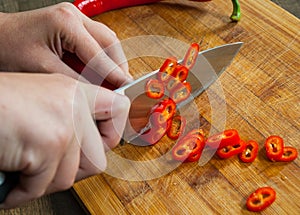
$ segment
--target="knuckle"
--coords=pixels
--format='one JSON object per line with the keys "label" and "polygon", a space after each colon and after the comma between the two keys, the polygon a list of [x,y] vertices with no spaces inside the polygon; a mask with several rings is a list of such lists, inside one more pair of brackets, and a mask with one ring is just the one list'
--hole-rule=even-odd
{"label": "knuckle", "polygon": [[[49,16],[46,17],[51,19],[49,20],[53,20],[56,22],[61,23],[67,23],[72,20],[77,16],[76,9],[76,7],[72,4],[69,2],[64,2],[57,4],[54,8],[53,6],[53,10],[47,10],[49,11],[45,14]],[[63,19],[63,22],[62,21]]]}

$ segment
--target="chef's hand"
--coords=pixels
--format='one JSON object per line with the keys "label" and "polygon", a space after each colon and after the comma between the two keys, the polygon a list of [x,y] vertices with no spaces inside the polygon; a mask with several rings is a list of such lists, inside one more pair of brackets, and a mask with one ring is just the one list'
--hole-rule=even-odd
{"label": "chef's hand", "polygon": [[[0,133],[0,171],[20,171],[20,179],[18,185],[10,192],[1,208],[10,208],[49,193],[70,188],[75,181],[100,172],[106,168],[105,150],[114,147],[119,141],[124,128],[130,104],[128,98],[117,94],[112,91],[94,85],[83,83],[67,76],[58,74],[12,73],[0,73],[0,109],[1,128]],[[98,120],[96,125],[94,119]]]}
{"label": "chef's hand", "polygon": [[128,64],[120,43],[114,32],[103,24],[92,20],[81,13],[75,6],[70,3],[65,2],[52,6],[27,12],[13,13],[10,14],[0,13],[0,27],[1,31],[0,38],[0,71],[29,72],[62,73],[71,77],[78,79],[78,74],[65,64],[61,59],[65,51],[76,54],[81,60],[81,61],[95,69],[99,74],[117,88],[131,80],[131,76],[128,71]]}

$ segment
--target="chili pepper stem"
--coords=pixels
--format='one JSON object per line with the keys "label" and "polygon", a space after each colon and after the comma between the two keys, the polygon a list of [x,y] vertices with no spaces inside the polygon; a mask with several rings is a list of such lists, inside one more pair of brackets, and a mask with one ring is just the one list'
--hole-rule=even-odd
{"label": "chili pepper stem", "polygon": [[238,0],[232,0],[233,7],[233,11],[231,16],[230,17],[231,20],[235,22],[238,22],[239,21],[241,17],[240,4]]}

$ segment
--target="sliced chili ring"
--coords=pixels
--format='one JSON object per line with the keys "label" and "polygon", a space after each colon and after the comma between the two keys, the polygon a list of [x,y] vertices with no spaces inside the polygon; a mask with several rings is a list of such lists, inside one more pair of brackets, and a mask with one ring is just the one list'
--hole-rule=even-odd
{"label": "sliced chili ring", "polygon": [[165,134],[167,129],[162,126],[158,126],[158,127],[151,128],[139,136],[140,140],[141,139],[149,145],[153,145],[157,143]]}
{"label": "sliced chili ring", "polygon": [[207,138],[206,143],[206,145],[212,148],[222,148],[226,146],[235,144],[240,142],[240,138],[237,130],[233,129],[229,129],[222,132],[220,132]]}
{"label": "sliced chili ring", "polygon": [[[172,152],[173,159],[175,160],[184,162],[185,161],[187,162],[193,160],[193,158],[198,157],[200,158],[201,155],[204,147],[204,140],[203,136],[202,138],[198,136],[194,135],[187,135],[178,141],[178,143],[173,147]],[[197,157],[196,154],[199,154]],[[187,158],[191,157],[190,158],[190,159]]]}
{"label": "sliced chili ring", "polygon": [[163,83],[167,83],[170,78],[171,78],[174,71],[177,65],[177,59],[174,57],[170,57],[165,60],[163,64],[160,68],[158,73],[157,74],[157,79],[163,82]]}
{"label": "sliced chili ring", "polygon": [[173,77],[171,77],[165,85],[166,85],[166,89],[170,92],[171,92],[179,85],[177,84],[181,84],[181,82],[177,79]]}
{"label": "sliced chili ring", "polygon": [[150,98],[157,99],[162,98],[164,95],[164,86],[162,82],[156,79],[149,79],[146,84],[145,87],[145,91],[146,95]]}
{"label": "sliced chili ring", "polygon": [[222,159],[226,159],[238,154],[239,154],[245,149],[246,145],[246,143],[242,140],[239,141],[241,142],[231,145],[225,146],[223,147],[218,149],[216,153]]}
{"label": "sliced chili ring", "polygon": [[185,100],[190,96],[191,92],[191,86],[189,82],[180,83],[171,91],[170,96],[170,98],[177,104]]}
{"label": "sliced chili ring", "polygon": [[283,150],[283,153],[280,159],[278,159],[278,161],[285,162],[289,162],[295,160],[298,156],[298,152],[296,148],[289,146],[285,146]]}
{"label": "sliced chili ring", "polygon": [[160,102],[152,108],[150,118],[150,122],[153,124],[161,124],[165,123],[171,118],[174,116],[176,109],[176,105],[172,99],[166,98],[168,99],[165,99]]}
{"label": "sliced chili ring", "polygon": [[187,135],[198,135],[204,137],[205,137],[205,135],[203,129],[197,128],[199,129],[194,129],[188,132]]}
{"label": "sliced chili ring", "polygon": [[196,59],[197,59],[200,48],[199,44],[197,43],[192,43],[187,52],[185,56],[183,61],[183,65],[189,70],[191,70],[195,64],[196,63]]}
{"label": "sliced chili ring", "polygon": [[263,188],[259,188],[249,196],[246,202],[247,209],[250,211],[257,212],[259,212],[263,210],[269,206],[275,201],[276,197],[276,193],[274,189],[270,187],[261,187]]}
{"label": "sliced chili ring", "polygon": [[284,145],[283,140],[280,136],[276,136],[272,135],[274,136],[270,136],[266,139],[265,144],[266,154],[269,160],[273,161],[277,161],[278,160],[282,157],[284,149]]}
{"label": "sliced chili ring", "polygon": [[249,140],[246,144],[246,146],[244,150],[239,154],[239,159],[243,162],[248,163],[253,162],[256,158],[258,153],[258,149],[259,147],[257,142],[253,140]]}
{"label": "sliced chili ring", "polygon": [[189,71],[187,67],[183,65],[178,64],[175,69],[172,76],[176,79],[180,81],[180,82],[184,82],[187,79]]}
{"label": "sliced chili ring", "polygon": [[167,132],[167,136],[171,139],[175,140],[179,138],[179,137],[183,132],[185,128],[186,123],[186,119],[183,116],[177,115],[173,117],[168,121],[170,125],[168,127]]}

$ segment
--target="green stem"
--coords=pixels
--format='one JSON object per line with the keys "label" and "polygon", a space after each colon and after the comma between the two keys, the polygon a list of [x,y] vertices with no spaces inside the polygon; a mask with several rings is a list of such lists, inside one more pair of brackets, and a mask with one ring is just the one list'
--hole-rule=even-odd
{"label": "green stem", "polygon": [[239,0],[232,0],[233,7],[233,11],[231,17],[230,15],[231,20],[236,22],[240,20],[241,16],[240,5],[238,1]]}

